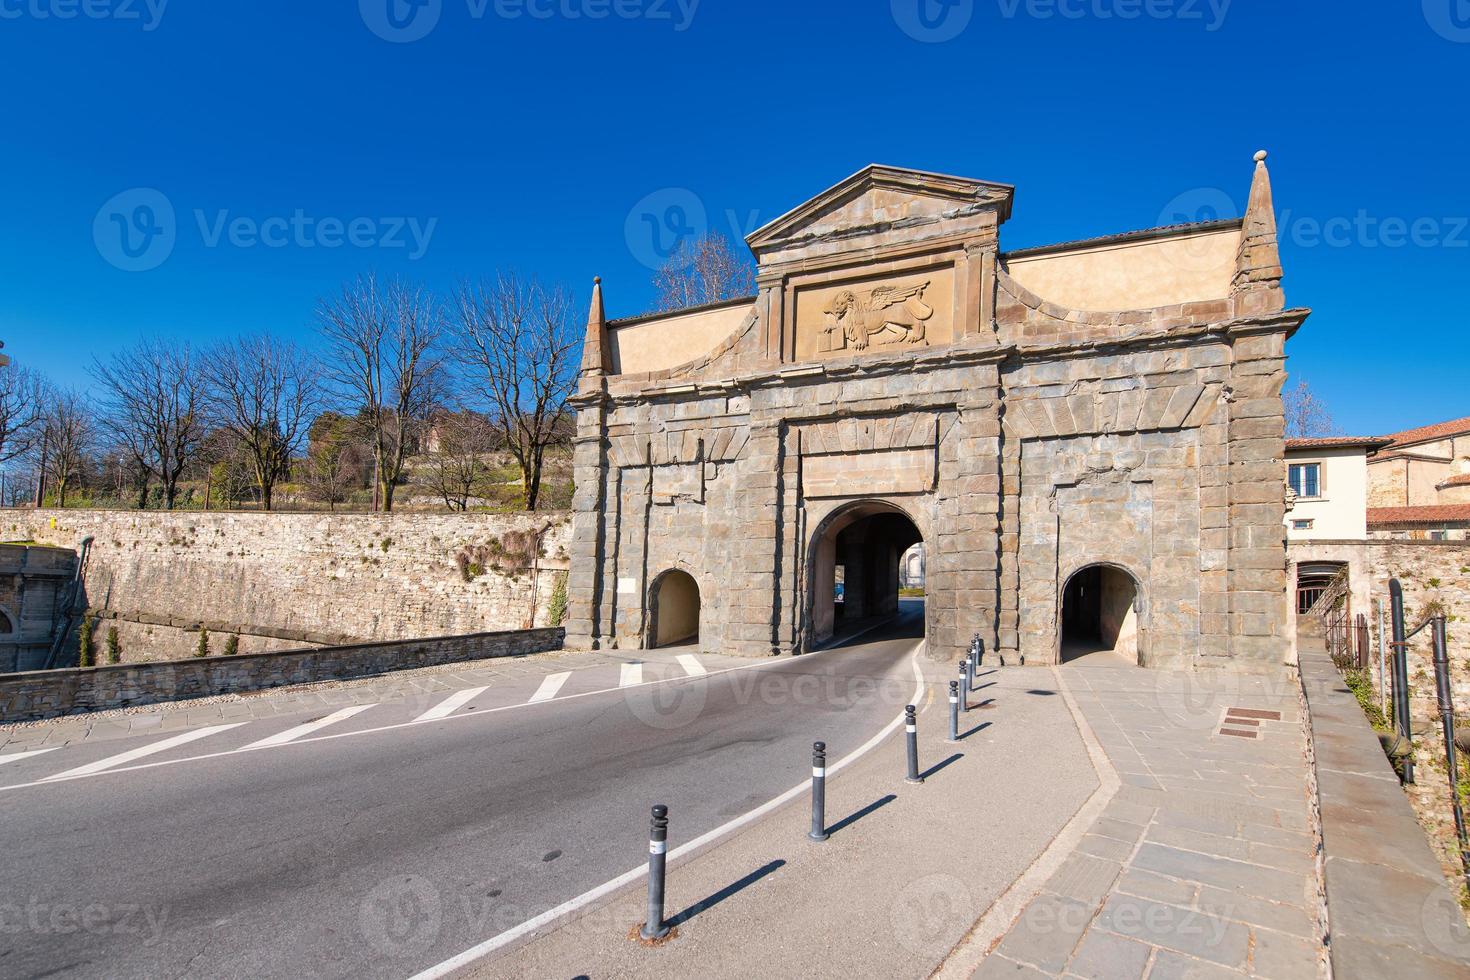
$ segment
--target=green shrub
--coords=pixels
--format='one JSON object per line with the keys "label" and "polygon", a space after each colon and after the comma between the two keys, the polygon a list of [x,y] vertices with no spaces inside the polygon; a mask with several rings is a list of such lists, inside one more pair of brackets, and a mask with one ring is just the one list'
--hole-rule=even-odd
{"label": "green shrub", "polygon": [[225,656],[234,656],[238,654],[239,650],[239,634],[231,634],[226,638],[223,654]]}
{"label": "green shrub", "polygon": [[96,663],[96,654],[94,638],[95,621],[90,617],[84,616],[79,631],[79,667],[94,667]]}
{"label": "green shrub", "polygon": [[107,661],[110,664],[118,664],[121,660],[121,653],[119,633],[116,625],[109,628],[106,639]]}
{"label": "green shrub", "polygon": [[201,629],[199,632],[198,642],[195,656],[199,658],[209,657],[209,634],[207,629]]}
{"label": "green shrub", "polygon": [[567,612],[568,598],[567,593],[568,573],[562,572],[557,575],[549,605],[549,617],[550,625],[554,627],[563,625]]}

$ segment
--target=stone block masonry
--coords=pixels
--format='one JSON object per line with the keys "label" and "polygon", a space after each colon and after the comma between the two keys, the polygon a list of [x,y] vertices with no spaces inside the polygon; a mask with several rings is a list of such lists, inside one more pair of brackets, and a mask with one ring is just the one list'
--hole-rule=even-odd
{"label": "stone block masonry", "polygon": [[297,684],[364,677],[382,673],[480,659],[526,655],[560,648],[564,631],[555,627],[381,643],[214,658],[43,671],[0,675],[0,723],[23,722],[85,712],[204,697]]}
{"label": "stone block masonry", "polygon": [[[565,514],[318,514],[45,510],[0,513],[0,537],[72,547],[89,534],[94,540],[85,578],[87,606],[102,618],[97,633],[100,663],[108,627],[117,626],[125,663],[181,659],[194,653],[200,626],[211,631],[211,653],[221,653],[228,634],[239,634],[241,653],[529,628],[548,625],[553,592],[567,568]],[[505,553],[514,550],[516,534],[541,536],[540,552],[523,566]]]}

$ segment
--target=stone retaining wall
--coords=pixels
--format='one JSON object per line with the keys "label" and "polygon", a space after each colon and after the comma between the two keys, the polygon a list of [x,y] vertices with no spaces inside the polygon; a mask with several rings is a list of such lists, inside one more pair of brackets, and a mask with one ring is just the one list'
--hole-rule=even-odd
{"label": "stone retaining wall", "polygon": [[[552,596],[567,567],[565,514],[320,514],[68,510],[0,510],[0,538],[38,541],[73,548],[87,535],[94,539],[86,576],[86,604],[103,618],[96,633],[101,663],[107,629],[118,627],[123,663],[181,659],[194,652],[200,627],[210,630],[216,653],[228,634],[239,634],[241,652],[293,649],[306,645],[386,641],[548,625]],[[504,543],[515,533],[541,533],[541,551],[533,567],[498,572]]]}
{"label": "stone retaining wall", "polygon": [[1457,901],[1400,785],[1360,707],[1328,658],[1320,639],[1304,634],[1298,639],[1302,689],[1307,703],[1321,820],[1322,862],[1326,892],[1331,974],[1341,980],[1391,976],[1399,980],[1413,980],[1470,975],[1470,935]]}
{"label": "stone retaining wall", "polygon": [[211,696],[295,684],[363,677],[386,672],[480,659],[523,655],[559,649],[565,632],[559,628],[534,629],[222,657],[32,672],[0,675],[0,723],[13,723],[92,711]]}

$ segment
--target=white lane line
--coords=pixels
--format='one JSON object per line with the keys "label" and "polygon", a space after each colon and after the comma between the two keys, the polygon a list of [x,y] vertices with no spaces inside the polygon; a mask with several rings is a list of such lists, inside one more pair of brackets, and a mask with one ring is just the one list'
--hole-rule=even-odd
{"label": "white lane line", "polygon": [[26,751],[0,756],[0,765],[10,762],[41,755],[58,749],[60,746],[51,747]]}
{"label": "white lane line", "polygon": [[320,719],[308,722],[252,743],[243,748],[254,749],[285,744],[313,733],[328,726],[347,719],[368,709],[376,704],[365,704],[344,708]]}
{"label": "white lane line", "polygon": [[641,662],[621,663],[619,687],[624,688],[641,684],[643,666]]}
{"label": "white lane line", "polygon": [[690,654],[677,655],[676,659],[684,669],[687,675],[692,676],[698,676],[705,675],[707,671],[694,655]]}
{"label": "white lane line", "polygon": [[573,672],[568,671],[547,675],[527,703],[538,703],[554,699],[561,688]]}
{"label": "white lane line", "polygon": [[[395,732],[415,726],[418,721],[411,720],[371,728],[342,732],[328,732],[272,748],[289,749],[344,739]],[[147,762],[94,775],[107,775],[214,760],[241,753],[246,749],[239,748],[176,759]],[[739,666],[719,668],[708,673],[709,678],[752,670],[780,669],[790,665],[790,658],[761,658]],[[532,707],[529,703],[520,702],[511,704],[462,712],[443,720],[454,722]],[[609,687],[567,695],[556,700],[561,704],[574,700],[624,693],[624,688]],[[684,675],[644,681],[643,687],[695,682]],[[47,779],[0,787],[0,794],[47,785]],[[813,662],[842,649],[834,647],[806,654],[803,660]]]}
{"label": "white lane line", "polygon": [[461,690],[451,695],[437,705],[423,713],[413,720],[417,723],[430,721],[444,718],[452,714],[489,689],[488,686]]}
{"label": "white lane line", "polygon": [[[413,976],[409,980],[438,980],[521,938],[544,930],[559,919],[574,912],[635,881],[647,873],[647,865],[641,865],[457,955]],[[756,820],[809,790],[810,781],[803,781],[770,801],[698,837],[668,851],[666,859],[671,861],[702,847]],[[884,741],[902,725],[905,717],[902,711],[885,727],[852,753],[827,768],[829,775],[856,761]],[[919,660],[926,642],[922,640],[915,650],[911,663],[917,684],[910,703],[918,704],[925,691],[925,684]]]}
{"label": "white lane line", "polygon": [[180,746],[212,735],[238,727],[245,723],[241,722],[207,727],[182,733],[169,738],[48,777],[42,782],[49,782],[93,774]]}

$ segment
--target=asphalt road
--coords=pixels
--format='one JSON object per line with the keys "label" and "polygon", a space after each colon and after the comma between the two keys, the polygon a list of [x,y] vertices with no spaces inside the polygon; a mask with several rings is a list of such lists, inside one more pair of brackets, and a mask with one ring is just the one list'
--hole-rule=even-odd
{"label": "asphalt road", "polygon": [[342,737],[305,740],[281,750],[212,754],[182,762],[0,791],[0,976],[153,977],[403,977],[432,966],[628,870],[645,859],[648,807],[658,801],[671,806],[671,845],[678,845],[759,805],[808,777],[811,741],[824,738],[833,761],[858,747],[891,720],[913,692],[909,657],[921,633],[921,611],[910,603],[900,619],[845,648],[660,684]]}

